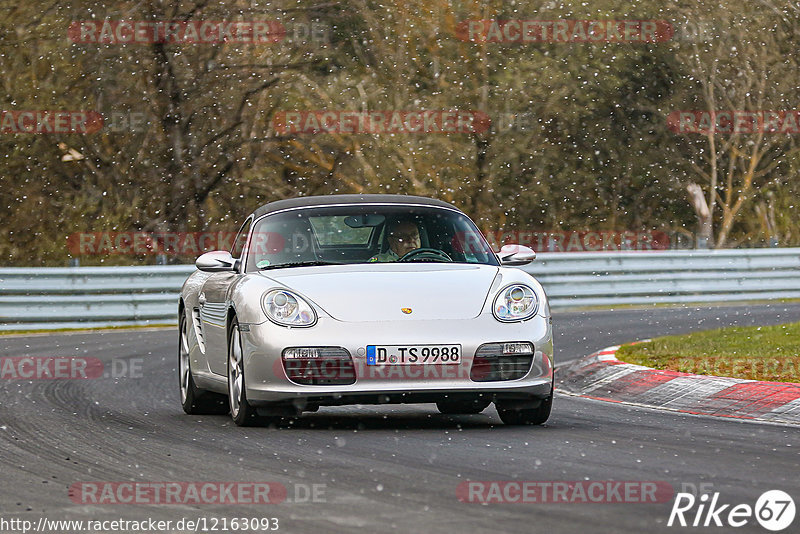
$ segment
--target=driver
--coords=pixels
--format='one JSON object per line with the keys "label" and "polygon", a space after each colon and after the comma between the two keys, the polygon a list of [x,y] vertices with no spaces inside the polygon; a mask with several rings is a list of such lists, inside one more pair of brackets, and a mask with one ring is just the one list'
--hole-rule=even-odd
{"label": "driver", "polygon": [[387,240],[390,248],[385,252],[378,254],[367,260],[370,262],[392,262],[398,260],[410,251],[420,248],[420,234],[417,225],[411,221],[395,220],[387,224]]}

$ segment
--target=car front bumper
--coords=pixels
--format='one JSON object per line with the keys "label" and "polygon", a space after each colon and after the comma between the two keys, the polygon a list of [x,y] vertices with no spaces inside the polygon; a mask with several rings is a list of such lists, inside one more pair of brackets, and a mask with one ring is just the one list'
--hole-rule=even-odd
{"label": "car front bumper", "polygon": [[[379,403],[386,402],[432,402],[443,397],[454,398],[476,394],[487,399],[524,400],[545,398],[551,394],[553,375],[553,356],[552,329],[549,318],[539,315],[520,323],[501,323],[490,314],[483,314],[473,319],[460,320],[369,322],[342,322],[324,316],[311,328],[285,328],[269,322],[245,325],[242,332],[247,399],[254,405],[287,402],[321,404]],[[355,375],[353,383],[345,385],[303,385],[293,382],[287,377],[282,360],[283,350],[289,347],[341,347],[349,353],[353,361]],[[526,342],[533,343],[534,353],[530,371],[520,378],[509,380],[475,381],[469,377],[477,348],[487,343]],[[461,344],[462,360],[460,364],[416,366],[367,366],[366,361],[366,345],[404,345]]]}

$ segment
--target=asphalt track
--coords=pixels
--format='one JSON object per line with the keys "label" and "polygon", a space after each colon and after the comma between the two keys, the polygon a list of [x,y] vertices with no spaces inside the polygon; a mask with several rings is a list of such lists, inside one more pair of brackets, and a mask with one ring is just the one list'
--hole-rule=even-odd
{"label": "asphalt track", "polygon": [[[453,532],[590,533],[702,531],[710,529],[666,527],[672,501],[653,504],[480,504],[459,502],[455,489],[463,481],[665,481],[675,489],[701,487],[720,493],[720,503],[754,505],[759,495],[769,489],[784,489],[800,506],[800,429],[658,411],[559,395],[550,420],[543,428],[502,426],[493,407],[476,416],[442,416],[430,405],[323,408],[289,425],[244,429],[235,427],[227,416],[187,416],[180,410],[175,365],[176,332],[169,330],[131,330],[113,332],[0,337],[0,356],[84,356],[111,362],[132,376],[86,380],[0,381],[0,519],[100,519],[277,517],[281,532]],[[800,303],[749,306],[577,312],[555,314],[557,364],[619,342],[730,325],[771,324],[800,320]],[[73,503],[67,491],[72,483],[95,481],[271,481],[287,486],[290,500],[277,505],[101,505]],[[326,485],[316,502],[301,502],[294,494],[313,484]],[[752,519],[737,532],[767,532]],[[785,532],[797,531],[800,518]]]}

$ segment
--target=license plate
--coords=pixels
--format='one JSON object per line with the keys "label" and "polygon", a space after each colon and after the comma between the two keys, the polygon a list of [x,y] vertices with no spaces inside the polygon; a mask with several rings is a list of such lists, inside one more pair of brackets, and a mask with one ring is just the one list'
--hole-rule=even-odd
{"label": "license plate", "polygon": [[367,365],[445,365],[461,363],[461,345],[368,345],[367,350]]}

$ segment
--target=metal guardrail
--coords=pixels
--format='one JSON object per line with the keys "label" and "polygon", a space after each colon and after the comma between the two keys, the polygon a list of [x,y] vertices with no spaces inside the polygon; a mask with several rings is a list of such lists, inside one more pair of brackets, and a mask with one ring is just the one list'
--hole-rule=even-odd
{"label": "metal guardrail", "polygon": [[[522,268],[537,277],[547,292],[553,308],[634,304],[737,301],[788,298],[800,298],[800,248],[785,249],[742,249],[709,251],[541,253],[535,262]],[[0,268],[0,331],[128,325],[175,324],[178,294],[183,281],[195,268],[189,265],[172,266],[39,268]]]}
{"label": "metal guardrail", "polygon": [[87,328],[105,326],[176,324],[178,295],[183,282],[195,270],[193,265],[172,266],[42,268],[0,268],[0,331],[52,329],[59,328]]}
{"label": "metal guardrail", "polygon": [[539,255],[536,261],[523,268],[542,283],[554,308],[633,304],[740,301],[791,298],[800,298],[800,248],[768,249],[736,249],[704,251],[550,253]]}

